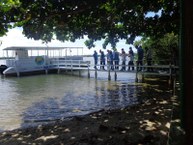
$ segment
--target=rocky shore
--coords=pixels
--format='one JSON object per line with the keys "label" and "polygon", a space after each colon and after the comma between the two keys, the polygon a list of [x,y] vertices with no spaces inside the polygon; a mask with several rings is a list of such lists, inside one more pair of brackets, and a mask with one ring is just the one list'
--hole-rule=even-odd
{"label": "rocky shore", "polygon": [[[130,107],[123,108],[115,110],[104,110],[83,116],[75,117],[68,120],[62,121],[58,121],[54,123],[46,125],[39,126],[31,128],[19,129],[0,133],[0,145],[167,145],[170,141],[170,144],[177,144],[174,139],[182,134],[174,135],[176,131],[174,131],[179,124],[179,103],[177,99],[177,96],[173,96],[170,90],[165,90],[158,88],[161,86],[148,86],[148,84],[145,88],[142,96],[139,96],[142,101],[138,104],[134,106]],[[176,127],[172,127],[173,123]]]}

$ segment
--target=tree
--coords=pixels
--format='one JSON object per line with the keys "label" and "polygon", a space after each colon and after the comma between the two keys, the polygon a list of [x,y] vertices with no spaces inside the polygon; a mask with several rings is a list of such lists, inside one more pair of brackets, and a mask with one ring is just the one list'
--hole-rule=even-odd
{"label": "tree", "polygon": [[193,52],[193,26],[192,28],[193,22],[193,8],[192,10],[193,5],[193,1],[191,0],[181,0],[181,7],[180,11],[181,11],[180,39],[180,80],[181,92],[180,96],[181,100],[182,116],[182,124],[186,132],[186,145],[191,145],[193,141],[193,129],[192,125],[193,119],[193,92],[192,85],[193,87],[193,58],[192,60]]}
{"label": "tree", "polygon": [[[12,7],[9,12],[6,13],[6,17],[10,18],[8,22],[14,22],[16,26],[23,26],[23,33],[29,38],[33,38],[36,40],[42,39],[46,42],[51,41],[54,37],[61,41],[74,41],[77,39],[83,38],[84,36],[88,36],[89,40],[85,44],[90,48],[94,46],[94,42],[98,40],[104,39],[104,43],[103,45],[104,49],[110,42],[113,48],[115,47],[117,42],[121,39],[125,39],[129,44],[133,43],[135,37],[144,34],[148,36],[161,36],[166,33],[171,32],[178,33],[179,27],[179,2],[176,0],[172,1],[168,0],[121,0],[96,0],[98,1],[84,0],[79,1],[77,0],[26,0],[20,0],[20,4],[19,7]],[[156,15],[151,17],[147,17],[148,12],[159,12],[161,13]],[[7,17],[10,15],[11,17]]]}
{"label": "tree", "polygon": [[18,0],[14,1],[10,0],[1,0],[0,5],[0,37],[6,34],[7,31],[8,33],[8,29],[11,28],[12,24],[11,26],[10,16],[11,18],[12,16],[5,14],[7,13],[14,7],[16,7],[19,3],[19,1]]}
{"label": "tree", "polygon": [[160,64],[167,64],[171,62],[172,63],[176,65],[179,63],[179,42],[178,35],[174,35],[174,33],[167,33],[158,39],[154,37],[144,37],[140,40],[139,41],[135,41],[134,45],[142,45],[143,48],[147,47],[151,49],[153,53],[153,60]]}
{"label": "tree", "polygon": [[[69,40],[74,41],[87,35],[89,39],[86,44],[90,47],[94,47],[93,43],[97,40],[105,39],[104,48],[109,42],[113,46],[121,39],[126,39],[128,43],[133,43],[134,38],[141,35],[150,36],[154,36],[157,38],[171,32],[178,35],[180,17],[179,12],[181,11],[181,55],[181,78],[182,100],[184,99],[185,105],[184,110],[185,126],[188,136],[187,140],[190,145],[192,142],[192,138],[193,130],[191,126],[193,113],[192,102],[193,88],[192,90],[193,74],[192,72],[193,68],[192,49],[193,26],[193,8],[192,10],[193,0],[139,0],[98,0],[96,1],[88,0],[16,0],[1,0],[0,5],[0,35],[4,35],[13,22],[15,26],[22,26],[24,31],[23,32],[28,38],[41,39],[45,41],[51,41],[55,36],[57,40],[65,41]],[[147,12],[158,12],[161,11],[161,15],[156,15],[152,17],[147,17]],[[179,10],[180,2],[183,9]],[[17,2],[19,2],[12,5],[11,3]],[[5,7],[8,3],[8,9]]]}

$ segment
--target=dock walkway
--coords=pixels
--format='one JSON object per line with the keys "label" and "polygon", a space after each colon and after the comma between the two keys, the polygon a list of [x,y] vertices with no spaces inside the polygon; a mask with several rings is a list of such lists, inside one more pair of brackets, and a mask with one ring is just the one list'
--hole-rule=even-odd
{"label": "dock walkway", "polygon": [[[169,83],[171,83],[172,79],[178,74],[178,70],[179,68],[180,67],[169,64],[170,65],[153,65],[151,66],[144,65],[141,67],[141,71],[138,71],[137,66],[134,66],[135,70],[131,71],[133,70],[127,71],[128,70],[122,71],[119,69],[114,69],[112,70],[110,65],[104,65],[105,70],[101,69],[100,70],[101,66],[99,65],[96,66],[96,70],[94,67],[94,65],[91,65],[89,61],[71,60],[56,60],[51,62],[52,66],[52,68],[54,68],[58,70],[58,74],[61,70],[68,71],[72,71],[70,72],[77,71],[88,71],[88,76],[90,79],[90,72],[93,71],[95,72],[95,78],[97,78],[99,72],[108,72],[108,80],[111,80],[111,74],[114,73],[114,79],[116,82],[117,78],[117,73],[121,72],[122,73],[135,73],[136,78],[135,79],[137,83],[139,79],[139,75],[143,76],[142,77],[142,82],[146,75],[147,76],[167,76],[169,79]],[[147,71],[150,67],[154,70],[152,71]],[[121,65],[116,66],[121,69],[122,65]]]}

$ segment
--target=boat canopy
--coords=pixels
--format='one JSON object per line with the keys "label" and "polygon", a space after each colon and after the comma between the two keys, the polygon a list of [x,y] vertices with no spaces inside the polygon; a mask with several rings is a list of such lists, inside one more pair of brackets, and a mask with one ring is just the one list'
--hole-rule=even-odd
{"label": "boat canopy", "polygon": [[5,50],[56,50],[71,49],[83,49],[83,47],[40,47],[42,46],[39,47],[35,46],[37,47],[32,47],[18,46],[17,47],[15,46],[11,47],[9,47],[2,49]]}
{"label": "boat canopy", "polygon": [[55,57],[72,56],[72,55],[83,56],[83,47],[50,47],[34,46],[11,46],[13,47],[8,47],[3,49],[4,52],[6,52],[6,57],[17,57],[15,56],[25,57],[39,55],[45,55]]}

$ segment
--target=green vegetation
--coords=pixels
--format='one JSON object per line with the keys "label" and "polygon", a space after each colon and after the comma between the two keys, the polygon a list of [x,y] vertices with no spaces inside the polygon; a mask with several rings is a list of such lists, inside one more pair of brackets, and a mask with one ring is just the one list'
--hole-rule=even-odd
{"label": "green vegetation", "polygon": [[176,65],[179,64],[179,40],[178,35],[176,35],[173,33],[167,33],[158,39],[154,37],[144,37],[140,40],[139,41],[135,41],[134,45],[142,45],[143,48],[147,47],[151,49],[153,54],[153,60],[160,64],[169,64],[167,63],[171,62]]}
{"label": "green vegetation", "polygon": [[11,13],[12,9],[16,9],[19,8],[20,4],[19,0],[1,0],[0,3],[0,37],[6,34],[7,31],[8,33],[8,29],[12,28],[13,24],[11,23],[16,22],[12,19],[14,19],[15,15],[14,13]]}
{"label": "green vegetation", "polygon": [[[103,45],[104,49],[110,43],[114,49],[116,47],[116,43],[121,39],[125,39],[127,44],[132,44],[136,36],[146,35],[146,37],[153,36],[157,38],[163,37],[166,33],[172,33],[177,34],[179,30],[179,1],[175,0],[171,1],[165,0],[147,0],[143,1],[135,0],[106,0],[108,1],[100,0],[95,1],[87,0],[83,0],[79,1],[75,0],[68,1],[60,0],[10,0],[4,0],[0,2],[1,11],[0,12],[1,19],[0,24],[0,34],[3,35],[7,32],[8,27],[13,26],[23,26],[23,32],[28,38],[32,38],[36,40],[40,39],[46,42],[50,41],[55,38],[61,41],[74,41],[87,35],[88,39],[85,43],[89,48],[94,47],[94,42],[98,40],[105,40]],[[152,12],[156,15],[149,15],[148,12]]]}

